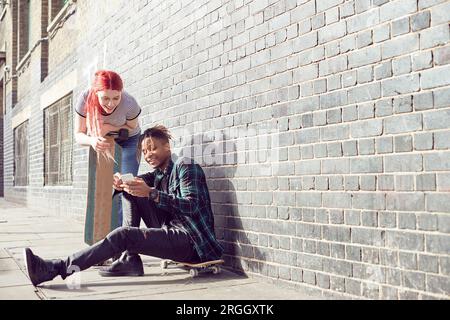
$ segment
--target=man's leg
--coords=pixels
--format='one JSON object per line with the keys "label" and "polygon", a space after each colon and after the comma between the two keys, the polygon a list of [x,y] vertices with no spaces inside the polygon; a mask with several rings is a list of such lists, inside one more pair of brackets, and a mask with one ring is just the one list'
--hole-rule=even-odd
{"label": "man's leg", "polygon": [[[143,266],[138,254],[143,254],[168,259],[183,261],[195,260],[197,257],[189,236],[185,233],[174,228],[167,228],[164,223],[166,213],[156,208],[156,206],[144,198],[139,198],[130,196],[123,198],[128,198],[129,210],[129,224],[134,225],[139,224],[141,217],[149,228],[143,229],[136,227],[121,227],[114,230],[107,235],[106,238],[87,248],[73,254],[65,260],[59,260],[52,262],[48,269],[57,270],[37,278],[46,279],[37,283],[50,280],[59,274],[63,279],[74,272],[81,271],[123,252],[127,251],[128,255],[124,255],[111,266],[110,275],[139,275],[143,274]],[[34,255],[30,252],[28,255],[32,261],[41,261],[37,264],[41,265],[47,261],[42,262],[40,258]],[[121,264],[127,264],[131,264],[131,269],[126,266],[124,271],[120,269],[118,274],[115,268]],[[107,275],[108,270],[104,271]]]}
{"label": "man's leg", "polygon": [[169,219],[169,213],[157,208],[155,203],[145,198],[132,196],[125,193],[127,211],[133,217],[130,221],[139,215],[146,224],[147,229],[140,229],[141,232],[136,234],[138,238],[135,242],[137,245],[131,246],[127,251],[129,255],[133,255],[142,254],[167,259],[179,261],[189,261],[198,262],[199,259],[190,237],[187,233],[176,228],[167,226]]}
{"label": "man's leg", "polygon": [[[159,228],[162,223],[158,220],[161,215],[158,211],[160,211],[155,205],[149,202],[147,198],[143,198],[135,197],[123,192],[122,202],[120,207],[121,215],[123,210],[123,220],[122,224],[126,227],[139,227],[141,219],[143,219],[147,226],[153,228]],[[119,252],[112,257],[114,263],[120,260],[122,261],[131,255],[127,252]],[[97,265],[105,265],[103,261],[100,261]],[[116,195],[121,196],[122,194]],[[133,259],[137,259],[136,257]]]}
{"label": "man's leg", "polygon": [[155,257],[180,261],[198,261],[198,255],[197,255],[189,235],[185,232],[175,228],[168,228],[166,225],[161,228],[143,228],[139,229],[135,228],[129,228],[121,234],[122,238],[119,242],[126,246],[126,250],[132,254],[142,254]]}
{"label": "man's leg", "polygon": [[124,222],[123,226],[130,227],[140,227],[140,223],[141,219],[142,219],[148,228],[160,228],[164,223],[167,215],[168,214],[156,207],[155,203],[146,198],[133,196],[123,192],[123,200],[122,204],[124,217]]}
{"label": "man's leg", "polygon": [[[124,226],[127,227],[135,227],[139,228],[141,220],[142,219],[147,227],[148,228],[161,228],[167,215],[168,214],[157,208],[155,204],[147,198],[137,197],[128,194],[124,192],[123,195],[123,200]],[[133,254],[127,251],[121,256],[120,261],[123,262],[127,260],[136,260],[135,264],[139,264],[139,258],[137,254]],[[116,268],[114,265],[112,269]]]}
{"label": "man's leg", "polygon": [[104,260],[124,252],[122,256],[110,266],[99,272],[103,275],[139,275],[143,274],[143,267],[142,262],[136,250],[130,252],[127,248],[131,247],[133,248],[138,247],[135,242],[139,242],[145,229],[139,229],[140,221],[142,218],[149,229],[159,229],[164,223],[165,213],[157,208],[155,204],[146,198],[137,197],[124,193],[123,202],[125,226],[114,230],[103,240],[86,249],[80,251],[67,258],[63,269],[69,271],[84,270]]}
{"label": "man's leg", "polygon": [[[124,226],[114,230],[103,240],[86,249],[80,251],[72,255],[66,259],[64,270],[69,270],[67,273],[74,269],[84,270],[100,262],[115,256],[122,254],[110,267],[105,268],[106,272],[102,272],[105,276],[109,270],[116,274],[118,268],[122,274],[125,268],[127,275],[138,275],[143,274],[143,265],[137,253],[127,251],[126,237],[122,235],[129,229],[139,229],[141,219],[143,219],[148,228],[161,228],[164,218],[164,213],[159,210],[154,203],[150,202],[147,198],[143,198],[132,196],[124,192],[123,200]],[[121,266],[124,264],[131,264],[131,266]]]}
{"label": "man's leg", "polygon": [[[27,263],[27,268],[30,278],[34,285],[51,280],[58,275],[64,279],[73,273],[84,270],[103,260],[107,259],[118,253],[123,252],[127,250],[135,255],[142,254],[153,256],[165,259],[170,259],[180,261],[198,261],[198,257],[188,234],[177,229],[164,226],[161,228],[151,228],[121,227],[114,230],[103,240],[70,256],[65,260],[44,260],[39,257],[34,255],[29,249],[25,249],[25,260]],[[109,272],[109,276],[134,275],[129,273]]]}
{"label": "man's leg", "polygon": [[108,259],[123,251],[121,246],[117,243],[121,237],[120,234],[124,232],[126,228],[120,227],[111,232],[106,238],[98,242],[93,245],[75,253],[70,256],[65,260],[59,259],[45,260],[33,254],[33,252],[28,248],[24,248],[24,259],[27,271],[31,281],[35,286],[43,282],[51,280],[59,275],[64,279],[68,276],[75,272],[79,272]]}
{"label": "man's leg", "polygon": [[[197,256],[195,250],[188,234],[177,229],[164,226],[161,228],[149,228],[121,227],[111,232],[105,239],[90,247],[74,254],[66,259],[65,264],[65,269],[68,276],[71,271],[84,270],[90,267],[102,259],[105,259],[117,253],[126,251],[129,252],[129,257],[122,261],[121,266],[117,260],[116,269],[114,264],[99,273],[105,276],[136,275],[140,275],[136,268],[142,268],[142,263],[139,258],[138,262],[133,261],[131,257],[135,257],[141,254],[167,259],[182,261],[195,260]],[[132,261],[133,264],[130,268],[124,261]],[[67,275],[62,275],[63,279]],[[138,267],[135,263],[139,263]]]}

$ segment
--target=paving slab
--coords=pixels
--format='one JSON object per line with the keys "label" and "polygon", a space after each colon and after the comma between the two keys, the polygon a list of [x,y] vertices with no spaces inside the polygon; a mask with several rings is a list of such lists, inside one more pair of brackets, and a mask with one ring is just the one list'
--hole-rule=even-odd
{"label": "paving slab", "polygon": [[140,255],[143,261],[145,274],[141,277],[101,277],[98,272],[100,267],[93,267],[63,280],[59,276],[52,281],[44,283],[37,287],[32,286],[26,274],[23,258],[23,247],[30,247],[35,254],[48,259],[63,258],[86,247],[83,240],[83,219],[46,215],[28,208],[7,202],[0,198],[0,299],[17,299],[82,300],[144,299],[148,300],[169,299],[179,300],[218,299],[321,299],[323,298],[292,289],[280,288],[273,284],[232,272],[225,267],[220,274],[203,274],[193,279],[186,270],[172,266],[163,271],[160,266],[161,259]]}
{"label": "paving slab", "polygon": [[20,270],[20,269],[16,262],[13,258],[0,258],[0,272],[14,270]]}
{"label": "paving slab", "polygon": [[[240,277],[235,274],[225,270],[224,272],[218,275],[205,275],[192,279],[187,272],[183,270],[177,270],[165,275],[156,267],[152,268],[144,267],[145,274],[141,277],[125,277],[115,278],[99,277],[98,270],[92,269],[87,270],[78,275],[76,279],[68,278],[64,281],[60,279],[41,285],[40,288],[46,297],[53,299],[79,298],[98,299],[110,299],[116,297],[120,297],[148,295],[156,295],[169,292],[189,291],[208,288],[210,289],[239,284],[252,283],[255,281],[244,277]],[[72,285],[71,280],[80,286],[75,289],[70,289],[68,285]]]}
{"label": "paving slab", "polygon": [[14,288],[12,291],[11,287],[0,287],[0,300],[41,300],[38,295],[37,291],[33,285],[29,284],[29,285],[14,286]]}
{"label": "paving slab", "polygon": [[18,270],[8,270],[0,272],[0,288],[6,287],[10,287],[13,291],[15,286],[30,285],[30,281],[25,275],[24,271],[22,270],[16,269]]}
{"label": "paving slab", "polygon": [[0,248],[0,259],[3,258],[8,258],[10,257],[6,250],[4,248]]}
{"label": "paving slab", "polygon": [[16,233],[4,233],[0,234],[0,245],[2,245],[9,242],[15,241],[32,240],[36,240],[41,239],[38,235],[34,234],[26,233],[20,233],[22,234]]}

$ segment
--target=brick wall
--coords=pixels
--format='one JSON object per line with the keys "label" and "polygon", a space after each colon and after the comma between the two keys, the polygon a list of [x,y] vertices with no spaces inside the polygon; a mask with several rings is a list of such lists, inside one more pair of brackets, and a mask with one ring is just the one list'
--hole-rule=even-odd
{"label": "brick wall", "polygon": [[4,128],[3,111],[3,81],[0,81],[0,104],[1,102],[0,111],[1,111],[0,118],[0,197],[4,197],[4,169],[3,148],[3,132]]}
{"label": "brick wall", "polygon": [[[18,104],[18,108],[32,106],[30,132],[32,165],[29,187],[22,190],[28,205],[82,219],[86,200],[86,148],[74,146],[74,184],[67,188],[43,187],[42,113],[38,100],[71,73],[76,72],[77,83],[73,88],[75,98],[87,84],[94,70],[103,67],[116,70],[123,76],[126,90],[135,96],[144,109],[139,120],[144,128],[160,122],[171,128],[175,138],[174,153],[194,157],[205,169],[212,198],[218,238],[225,244],[227,265],[252,275],[272,280],[281,285],[301,287],[328,297],[355,297],[393,299],[450,298],[450,150],[450,61],[449,2],[442,0],[379,0],[191,1],[114,1],[104,6],[99,2],[78,2],[75,13],[49,42],[48,75],[43,83],[38,82],[40,58],[37,52],[31,59],[29,87],[24,89],[19,77],[20,89],[29,93]],[[12,156],[8,142],[11,137],[10,118],[7,113],[5,120],[5,168],[11,168]],[[11,169],[6,169],[6,198],[20,198],[10,182]]]}

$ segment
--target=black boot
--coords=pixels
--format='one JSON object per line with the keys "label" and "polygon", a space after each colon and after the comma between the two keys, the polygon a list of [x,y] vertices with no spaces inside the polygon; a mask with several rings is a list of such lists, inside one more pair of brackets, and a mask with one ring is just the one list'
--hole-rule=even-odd
{"label": "black boot", "polygon": [[30,279],[33,285],[36,286],[43,282],[49,281],[53,279],[57,276],[61,274],[62,260],[45,260],[37,256],[32,253],[31,249],[25,247],[24,252],[24,260],[27,272]]}
{"label": "black boot", "polygon": [[119,259],[113,262],[111,266],[103,268],[99,270],[99,274],[104,277],[125,276],[143,276],[144,273],[142,260],[138,254],[129,254],[128,255],[126,251]]}
{"label": "black boot", "polygon": [[112,258],[105,260],[94,265],[95,266],[109,266],[116,261],[121,257],[121,253],[114,255]]}

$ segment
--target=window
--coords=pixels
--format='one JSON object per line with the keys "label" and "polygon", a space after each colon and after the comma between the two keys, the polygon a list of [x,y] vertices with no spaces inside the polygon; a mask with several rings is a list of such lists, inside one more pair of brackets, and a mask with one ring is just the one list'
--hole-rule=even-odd
{"label": "window", "polygon": [[31,25],[30,27],[31,19],[30,0],[24,1],[18,1],[18,27],[19,31],[18,36],[18,43],[19,47],[18,54],[18,61],[22,60],[31,48],[30,41],[31,41],[30,37]]}
{"label": "window", "polygon": [[57,16],[62,9],[69,1],[70,0],[50,0],[50,4],[49,8],[50,10],[49,19],[49,23]]}
{"label": "window", "polygon": [[[10,2],[10,6],[12,22],[12,42],[10,48],[12,54],[11,63],[11,74],[15,73],[18,62],[18,56],[19,58],[18,49],[19,45],[18,44],[19,36],[18,11],[18,2],[19,1],[15,0]],[[12,82],[11,97],[11,107],[13,108],[17,105],[18,87],[18,81],[17,77],[12,77],[11,84]]]}
{"label": "window", "polygon": [[28,166],[28,120],[14,129],[14,186],[24,186],[28,185],[28,174],[29,170]]}
{"label": "window", "polygon": [[73,145],[72,114],[72,93],[53,104],[44,111],[44,142],[45,146],[44,161],[44,184],[49,186],[62,185],[72,185],[72,149]]}
{"label": "window", "polygon": [[3,147],[3,140],[4,142],[3,135],[4,122],[3,118],[4,112],[3,113],[4,108],[3,89],[3,80],[4,82],[3,78],[0,82],[0,111],[1,109],[0,116],[0,197],[4,197],[4,165],[3,154],[4,156]]}
{"label": "window", "polygon": [[1,11],[0,17],[0,21],[3,21],[3,19],[5,16],[7,10],[7,6],[4,2],[0,2],[0,13]]}
{"label": "window", "polygon": [[27,36],[28,42],[27,47],[27,51],[31,50],[33,46],[31,42],[32,41],[31,32],[32,28],[31,24],[32,22],[31,11],[31,0],[27,0],[27,24],[26,22],[27,28]]}

